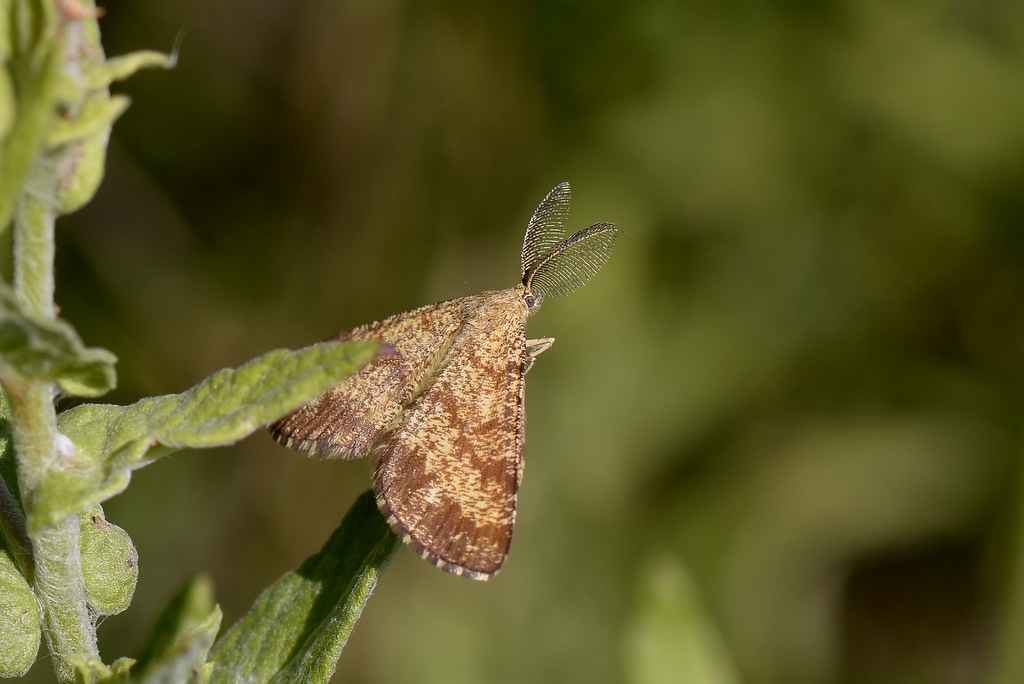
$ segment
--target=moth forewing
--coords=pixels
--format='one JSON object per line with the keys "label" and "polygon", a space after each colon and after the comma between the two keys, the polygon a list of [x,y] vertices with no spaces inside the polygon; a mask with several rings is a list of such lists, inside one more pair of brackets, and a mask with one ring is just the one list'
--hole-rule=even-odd
{"label": "moth forewing", "polygon": [[518,289],[491,293],[469,317],[452,344],[436,378],[389,432],[375,458],[375,488],[378,504],[397,534],[424,557],[452,573],[483,579],[493,576],[504,562],[510,545],[523,464],[523,368],[525,361],[525,314]]}
{"label": "moth forewing", "polygon": [[326,393],[270,425],[269,430],[276,440],[289,447],[324,458],[359,458],[367,455],[381,441],[382,435],[436,370],[465,319],[465,310],[475,307],[474,298],[463,298],[430,305],[358,327],[332,338],[347,341],[383,341],[393,346],[396,354],[379,357]]}

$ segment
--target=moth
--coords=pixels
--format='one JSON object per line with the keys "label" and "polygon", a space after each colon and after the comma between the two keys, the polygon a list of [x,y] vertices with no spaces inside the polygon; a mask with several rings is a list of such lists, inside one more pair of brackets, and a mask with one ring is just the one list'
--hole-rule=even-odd
{"label": "moth", "polygon": [[372,456],[374,464],[374,490],[377,504],[393,531],[422,557],[453,574],[486,581],[495,575],[508,557],[524,465],[524,377],[538,355],[551,346],[553,338],[526,340],[525,320],[547,298],[567,295],[584,285],[607,261],[619,230],[611,223],[596,223],[565,238],[570,198],[570,184],[561,182],[543,199],[530,220],[523,240],[521,282],[516,287],[441,302],[396,315],[345,332],[332,339],[387,342],[397,353],[382,355],[332,389],[269,426],[272,436],[284,445],[319,457],[349,459]]}

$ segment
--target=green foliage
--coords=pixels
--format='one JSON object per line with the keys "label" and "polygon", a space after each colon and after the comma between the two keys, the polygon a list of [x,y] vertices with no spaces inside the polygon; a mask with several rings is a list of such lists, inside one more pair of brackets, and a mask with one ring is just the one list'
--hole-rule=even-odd
{"label": "green foliage", "polygon": [[[102,56],[96,19],[89,17],[90,6],[19,0],[8,0],[0,6],[0,28],[7,27],[14,30],[3,32],[5,38],[12,37],[0,43],[0,61],[8,65],[0,78],[0,144],[0,230],[6,229],[14,210],[15,202],[32,168],[43,156],[59,154],[61,158],[55,208],[64,213],[72,212],[90,200],[102,178],[106,144],[112,124],[130,104],[126,96],[112,96],[107,89],[113,81],[127,78],[143,67],[172,67],[172,58],[149,51],[136,53],[111,60],[87,59],[77,62],[70,69],[63,61],[68,50],[77,61],[82,58],[78,51],[92,49]],[[76,43],[75,36],[84,40],[84,44]],[[83,13],[84,17],[73,16],[75,11]]]}
{"label": "green foliage", "polygon": [[141,681],[161,681],[176,682],[205,681],[210,665],[204,664],[220,625],[222,615],[219,607],[215,605],[212,581],[202,574],[185,584],[168,603],[157,618],[150,633],[138,652],[134,674]]}
{"label": "green foliage", "polygon": [[67,658],[72,666],[76,684],[121,684],[129,681],[130,670],[133,664],[132,660],[127,658],[118,659],[109,666],[105,664],[97,657],[74,654]]}
{"label": "green foliage", "polygon": [[[190,61],[211,66],[178,79],[132,79],[133,111],[117,124],[121,143],[161,194],[144,209],[153,226],[186,220],[203,244],[137,245],[142,267],[108,258],[118,235],[77,249],[83,265],[66,282],[87,287],[87,268],[107,268],[108,280],[82,294],[76,320],[102,327],[109,307],[122,307],[153,330],[114,329],[123,359],[136,347],[156,364],[185,364],[178,350],[203,338],[189,322],[197,300],[202,321],[266,319],[301,340],[442,297],[505,286],[515,271],[516,233],[541,192],[563,176],[572,179],[579,221],[614,220],[625,232],[608,267],[574,299],[545,304],[527,334],[558,339],[527,377],[526,475],[514,550],[496,585],[473,591],[423,572],[386,580],[366,618],[401,614],[361,643],[360,659],[342,659],[339,675],[376,682],[485,681],[609,682],[623,680],[623,636],[645,606],[632,599],[652,548],[685,566],[746,684],[805,682],[943,682],[987,670],[992,658],[1018,661],[998,682],[1024,682],[1021,424],[1024,152],[1024,4],[866,0],[822,2],[579,2],[371,5],[314,0],[274,24],[275,45],[286,45],[289,69],[280,69],[279,51],[256,53],[267,28],[234,26],[244,0],[218,0],[224,19],[190,31]],[[187,298],[135,275],[144,268],[171,279],[198,271],[222,299]],[[233,520],[208,532],[240,582],[260,575],[232,557]],[[156,21],[148,10],[125,8],[118,27],[126,46]],[[105,217],[138,209],[137,185],[102,195]],[[324,504],[293,507],[288,527],[315,527]],[[292,481],[259,480],[273,501],[294,497]],[[121,363],[122,382],[155,383],[150,376]],[[181,479],[201,482],[201,464],[182,463]],[[103,225],[83,215],[75,224],[99,236]],[[267,91],[289,94],[268,115]],[[167,13],[160,28],[171,36],[178,16]],[[344,487],[350,467],[328,474]],[[120,293],[126,285],[146,290],[132,299]],[[225,467],[244,472],[248,453]]]}
{"label": "green foliage", "polygon": [[10,290],[0,284],[0,360],[22,374],[40,380],[57,382],[63,391],[72,395],[92,397],[100,395],[112,389],[116,382],[115,364],[116,356],[105,349],[85,348],[73,327],[65,321],[41,318],[21,311]]}
{"label": "green foliage", "polygon": [[26,495],[30,531],[51,525],[68,515],[101,502],[122,491],[129,483],[131,471],[183,448],[205,448],[232,444],[323,392],[372,358],[378,345],[329,342],[299,351],[275,350],[237,369],[223,369],[184,393],[144,399],[129,406],[83,404],[58,416],[58,430],[75,444],[70,467],[57,472],[33,492]]}
{"label": "green foliage", "polygon": [[126,609],[131,602],[138,579],[138,554],[128,534],[121,528],[106,521],[101,506],[79,513],[79,541],[88,607],[92,613],[101,616],[116,614]]}
{"label": "green foliage", "polygon": [[[1022,199],[1024,195],[1024,3],[837,0],[829,2],[345,3],[311,0],[251,23],[247,0],[218,0],[184,41],[190,69],[133,78],[116,89],[134,100],[115,128],[121,171],[85,211],[62,219],[57,290],[63,313],[90,346],[102,342],[120,357],[118,404],[182,389],[175,377],[204,378],[215,358],[237,358],[261,336],[307,341],[414,305],[509,284],[521,221],[552,181],[571,178],[580,220],[615,220],[629,235],[600,277],[570,301],[545,304],[528,333],[559,340],[528,377],[526,469],[516,543],[497,584],[468,587],[441,574],[396,564],[362,620],[402,616],[364,631],[357,659],[351,641],[338,675],[383,684],[448,681],[602,683],[669,669],[689,614],[721,636],[744,684],[914,682],[948,684],[959,676],[1009,684],[1024,681],[1024,526],[1020,396],[1024,367]],[[238,549],[237,497],[254,491],[274,513],[253,523],[254,548],[319,544],[306,538],[364,464],[316,467],[317,478],[297,497],[294,472],[314,467],[294,458],[268,468],[256,444],[217,459],[218,475],[244,484],[211,483],[210,461],[194,454],[159,463],[105,509],[140,545],[143,573],[134,606],[101,626],[111,657],[131,652],[152,617],[137,609],[162,592],[145,539],[167,534],[164,493],[171,484],[198,497],[203,533],[187,548],[230,575],[234,602],[257,595],[267,569]],[[28,73],[45,74],[47,53],[36,38],[13,40],[12,0],[0,0],[0,65],[36,46],[32,64],[0,69],[0,98],[18,92],[20,107],[0,105],[0,167],[18,167],[13,127],[31,131]],[[119,53],[180,30],[184,3],[119,3],[105,18],[104,42]],[[648,570],[649,557],[667,557],[690,579],[702,610],[688,614],[690,590]],[[20,181],[4,175],[0,199]],[[46,25],[20,13],[18,25]],[[44,654],[31,677],[54,661]]]}
{"label": "green foliage", "polygon": [[49,127],[57,117],[58,91],[62,53],[61,45],[54,35],[56,20],[54,7],[46,2],[35,3],[7,0],[0,7],[0,20],[8,30],[3,31],[4,37],[9,39],[0,44],[0,57],[7,68],[2,70],[0,94],[9,98],[0,103],[0,111],[8,112],[0,133],[6,133],[0,141],[0,231],[6,230],[25,181],[40,152]]}
{"label": "green foliage", "polygon": [[[234,443],[261,426],[307,402],[371,359],[377,351],[378,344],[329,342],[299,351],[275,350],[237,369],[224,369],[184,393],[146,399],[127,407],[83,404],[58,416],[58,427],[73,449],[67,456],[67,466],[50,474],[38,487],[23,495],[29,535],[51,528],[68,516],[77,514],[86,603],[92,615],[109,615],[126,609],[131,600],[138,574],[138,556],[126,532],[106,521],[98,504],[126,488],[131,472],[179,449],[211,447]],[[221,614],[217,608],[196,624],[174,631],[173,647],[148,647],[145,681],[174,681],[185,672],[203,672],[203,659],[215,635]],[[378,549],[366,549],[371,569],[357,568],[362,580],[331,593],[347,621],[340,622],[346,637],[369,593],[383,559]],[[72,664],[86,681],[121,676],[95,659],[77,658]],[[333,655],[336,659],[345,640],[328,631]],[[196,601],[186,596],[175,603],[188,606]],[[279,615],[266,627],[277,629]],[[285,602],[297,611],[299,603]],[[351,541],[351,525],[345,542]],[[195,612],[180,610],[182,616]],[[162,625],[173,620],[165,616]]]}
{"label": "green foliage", "polygon": [[7,554],[0,550],[0,676],[7,677],[20,676],[26,672],[35,660],[41,638],[38,605],[31,587],[19,569]]}
{"label": "green foliage", "polygon": [[[111,96],[107,86],[145,67],[171,66],[174,59],[149,51],[108,60],[103,56],[94,6],[73,0],[0,0],[0,231],[13,226],[13,280],[0,280],[0,551],[0,676],[21,676],[32,664],[45,633],[58,680],[86,684],[207,682],[212,670],[207,658],[222,621],[209,582],[200,578],[186,586],[161,613],[137,660],[123,657],[107,665],[99,654],[95,632],[98,619],[127,609],[139,578],[138,554],[126,531],[108,521],[100,504],[126,488],[134,471],[180,449],[230,445],[332,387],[376,356],[379,344],[329,342],[297,351],[275,350],[235,369],[223,369],[183,393],[147,398],[127,406],[83,404],[57,415],[53,401],[56,394],[95,397],[115,387],[115,356],[107,350],[86,347],[71,324],[54,316],[54,218],[88,203],[101,180],[111,126],[130,103],[125,96]],[[382,568],[398,544],[370,499],[362,499],[323,552],[269,591],[231,636],[232,647],[218,651],[223,670],[249,682],[274,675],[321,681],[331,670]],[[273,660],[260,649],[261,635],[279,633],[284,649],[309,648],[305,657]]]}
{"label": "green foliage", "polygon": [[372,492],[366,492],[354,505],[320,552],[309,558],[298,568],[286,574],[263,592],[249,612],[217,642],[209,658],[215,663],[210,681],[216,684],[231,684],[242,680],[323,684],[331,678],[336,662],[384,567],[401,544],[377,509]]}
{"label": "green foliage", "polygon": [[664,557],[645,566],[638,592],[637,606],[626,634],[626,660],[630,682],[637,684],[671,684],[675,682],[698,682],[702,684],[737,684],[741,681],[729,659],[728,651],[714,621],[705,606],[696,584],[682,565]]}

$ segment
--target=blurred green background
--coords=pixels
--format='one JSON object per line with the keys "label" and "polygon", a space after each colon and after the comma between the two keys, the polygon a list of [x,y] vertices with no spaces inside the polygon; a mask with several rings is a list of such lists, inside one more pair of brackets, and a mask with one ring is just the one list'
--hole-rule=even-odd
{"label": "blurred green background", "polygon": [[[106,180],[93,204],[59,224],[58,303],[89,345],[108,347],[121,357],[115,403],[182,390],[209,374],[277,347],[301,347],[348,328],[435,301],[515,285],[522,232],[535,204],[560,180],[574,184],[572,228],[613,220],[623,231],[609,264],[585,289],[531,317],[529,335],[558,338],[529,375],[527,464],[513,553],[501,574],[487,585],[447,576],[403,549],[380,583],[338,666],[338,682],[671,682],[779,684],[1024,682],[1024,513],[1021,509],[1024,395],[1024,4],[1005,0],[847,0],[423,3],[322,0],[111,2],[101,23],[108,54],[164,48],[186,29],[176,70],[140,74],[121,87],[135,102],[115,128]],[[106,505],[108,518],[129,530],[140,551],[141,580],[133,606],[99,628],[105,658],[129,654],[157,609],[188,576],[208,571],[230,624],[264,586],[317,550],[370,479],[368,464],[311,461],[258,434],[232,449],[184,453],[137,473],[129,490]],[[31,674],[50,680],[44,662]]]}

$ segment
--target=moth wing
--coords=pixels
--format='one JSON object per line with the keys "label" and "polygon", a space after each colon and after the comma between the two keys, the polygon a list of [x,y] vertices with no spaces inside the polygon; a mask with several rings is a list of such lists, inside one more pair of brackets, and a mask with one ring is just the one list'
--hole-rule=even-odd
{"label": "moth wing", "polygon": [[509,300],[474,317],[458,335],[434,381],[404,414],[400,424],[389,433],[376,457],[375,495],[379,506],[397,535],[425,558],[452,573],[487,580],[498,571],[508,555],[516,512],[516,499],[523,468],[523,400],[525,349],[525,324],[515,292],[509,290]]}
{"label": "moth wing", "polygon": [[380,341],[392,344],[397,354],[380,356],[330,390],[269,426],[272,437],[286,446],[318,456],[333,458],[357,458],[367,455],[381,440],[384,433],[436,369],[438,358],[443,355],[465,321],[467,309],[472,309],[471,298],[463,298],[426,306],[353,329],[331,339],[349,341]]}

